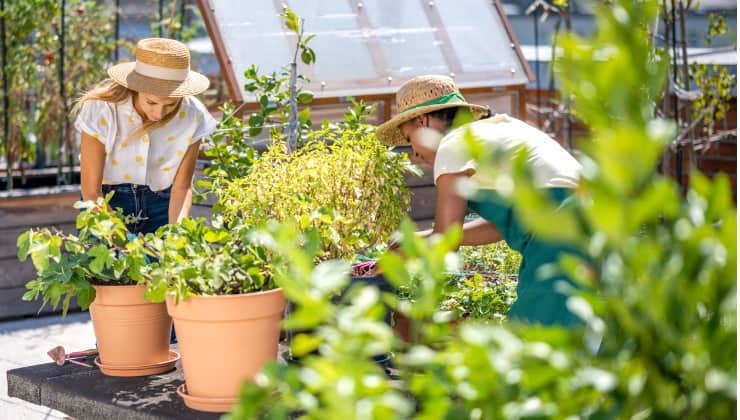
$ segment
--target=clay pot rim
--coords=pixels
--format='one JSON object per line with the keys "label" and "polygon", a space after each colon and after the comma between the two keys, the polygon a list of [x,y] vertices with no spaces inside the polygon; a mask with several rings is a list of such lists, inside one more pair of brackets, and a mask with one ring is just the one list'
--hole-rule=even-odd
{"label": "clay pot rim", "polygon": [[91,284],[93,288],[101,287],[105,287],[105,288],[109,287],[122,288],[129,288],[146,287],[146,285],[144,284],[140,284],[122,285],[118,285],[98,284]]}
{"label": "clay pot rim", "polygon": [[[202,299],[206,300],[219,299],[235,299],[242,298],[245,296],[257,296],[271,294],[281,292],[283,288],[276,288],[265,291],[254,292],[237,294],[221,295],[191,295],[176,304],[178,304],[181,302],[185,302],[191,299]],[[172,293],[167,293],[167,300],[175,300],[175,295]]]}

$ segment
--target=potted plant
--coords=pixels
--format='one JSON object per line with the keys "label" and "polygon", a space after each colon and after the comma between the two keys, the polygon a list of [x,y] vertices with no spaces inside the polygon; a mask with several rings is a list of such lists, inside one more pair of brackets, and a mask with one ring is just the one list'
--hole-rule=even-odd
{"label": "potted plant", "polygon": [[245,380],[252,380],[266,362],[276,359],[280,329],[280,321],[286,302],[282,291],[273,281],[270,255],[248,239],[248,228],[242,224],[236,224],[227,229],[215,219],[213,228],[206,224],[204,219],[187,218],[175,225],[164,226],[155,234],[147,235],[146,239],[157,257],[158,261],[146,267],[144,276],[150,279],[146,297],[155,302],[166,301],[167,311],[173,318],[178,337],[178,348],[181,353],[185,382],[178,390],[188,407],[202,411],[225,412],[237,403],[241,386]]}
{"label": "potted plant", "polygon": [[67,312],[72,298],[76,297],[77,302],[82,309],[90,309],[99,355],[95,362],[104,374],[114,376],[141,376],[159,373],[172,369],[180,356],[168,348],[172,322],[163,304],[151,303],[144,298],[142,269],[147,263],[147,254],[151,254],[141,240],[128,234],[120,208],[112,211],[107,205],[113,193],[96,201],[77,202],[74,207],[81,210],[76,220],[77,234],[66,234],[55,229],[35,228],[26,231],[17,238],[18,258],[23,261],[30,256],[37,271],[37,278],[27,282],[23,300],[42,299],[45,306],[48,302],[56,309],[61,302],[63,317]]}
{"label": "potted plant", "polygon": [[[409,206],[410,194],[406,185],[405,171],[411,169],[405,155],[390,152],[376,140],[368,126],[359,123],[352,126],[348,124],[332,126],[327,124],[321,129],[308,132],[302,146],[290,153],[281,135],[275,135],[271,146],[253,162],[249,172],[245,176],[223,183],[223,188],[217,192],[217,203],[214,207],[223,217],[226,224],[241,223],[251,226],[261,226],[271,221],[294,224],[304,231],[311,230],[318,236],[320,247],[314,263],[333,259],[356,260],[357,255],[370,253],[377,246],[388,242]],[[354,280],[381,285],[379,278],[372,276]],[[361,113],[368,112],[364,107]]]}

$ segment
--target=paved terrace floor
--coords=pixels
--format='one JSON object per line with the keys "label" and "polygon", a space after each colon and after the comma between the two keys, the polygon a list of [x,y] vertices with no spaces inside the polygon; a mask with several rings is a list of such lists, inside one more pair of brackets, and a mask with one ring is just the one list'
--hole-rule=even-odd
{"label": "paved terrace floor", "polygon": [[47,363],[51,361],[45,352],[57,345],[62,345],[67,352],[95,348],[95,336],[88,312],[70,314],[63,320],[59,315],[30,318],[14,321],[0,322],[0,420],[22,420],[65,419],[69,418],[64,413],[41,406],[35,405],[7,395],[7,378],[5,372],[8,370],[43,363]]}

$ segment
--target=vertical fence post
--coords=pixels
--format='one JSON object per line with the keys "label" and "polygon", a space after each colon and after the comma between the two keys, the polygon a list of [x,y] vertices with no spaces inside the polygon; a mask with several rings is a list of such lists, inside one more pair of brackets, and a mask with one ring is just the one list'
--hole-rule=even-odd
{"label": "vertical fence post", "polygon": [[[572,152],[574,148],[573,139],[573,129],[571,109],[571,99],[569,95],[565,100],[565,105],[566,107],[565,112],[566,116],[565,120],[566,128],[566,137],[565,142],[567,146],[568,150]],[[571,6],[572,2],[567,2],[565,6],[565,20],[566,32],[569,33],[572,31],[571,14]],[[554,65],[554,61],[550,64]]]}
{"label": "vertical fence post", "polygon": [[0,0],[0,30],[0,54],[2,57],[2,75],[3,105],[3,140],[5,144],[7,172],[7,189],[11,191],[13,187],[12,158],[10,149],[9,128],[9,119],[10,115],[9,108],[9,93],[7,57],[5,6],[5,0]]}
{"label": "vertical fence post", "polygon": [[59,92],[62,103],[62,109],[63,117],[62,128],[59,134],[57,168],[57,184],[67,183],[65,177],[63,177],[62,170],[64,159],[63,153],[65,144],[65,136],[67,115],[66,114],[66,98],[64,80],[65,76],[64,71],[65,39],[65,18],[66,0],[61,0],[60,16],[59,47],[59,65],[58,72]]}
{"label": "vertical fence post", "polygon": [[158,0],[159,14],[158,31],[160,39],[162,36],[163,38],[164,27],[163,29],[164,7],[163,0]]}
{"label": "vertical fence post", "polygon": [[[542,129],[541,112],[542,107],[541,102],[541,95],[540,72],[539,49],[539,20],[537,16],[537,10],[535,9],[532,14],[534,26],[534,36],[535,58],[535,70],[536,76],[535,80],[536,86],[536,100],[537,108],[536,112],[537,128]],[[524,114],[523,118],[527,118]],[[550,63],[551,66],[554,63]]]}
{"label": "vertical fence post", "polygon": [[[676,22],[677,17],[676,10],[676,0],[671,0],[671,11],[670,22],[671,20],[670,32],[671,36],[670,41],[672,56],[672,72],[671,83],[678,83],[678,51],[677,53]],[[676,180],[683,190],[683,151],[680,141],[676,143],[676,165],[675,172]],[[673,100],[673,115],[676,125],[680,130],[681,125],[679,105],[679,100],[677,95],[671,95],[671,99]],[[669,42],[668,38],[665,42]]]}
{"label": "vertical fence post", "polygon": [[187,0],[182,0],[180,6],[180,20],[179,31],[178,39],[183,40],[183,31],[185,26],[186,18],[186,6]]}
{"label": "vertical fence post", "polygon": [[115,13],[114,36],[115,43],[114,52],[114,61],[118,63],[119,57],[119,47],[118,43],[120,35],[120,0],[115,0]]}

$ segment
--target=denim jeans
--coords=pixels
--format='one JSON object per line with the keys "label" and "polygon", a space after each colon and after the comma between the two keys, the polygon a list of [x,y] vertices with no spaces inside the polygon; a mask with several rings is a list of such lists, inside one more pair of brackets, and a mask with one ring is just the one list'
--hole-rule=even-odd
{"label": "denim jeans", "polygon": [[152,191],[147,185],[125,184],[119,184],[115,185],[102,185],[102,191],[104,195],[114,190],[114,194],[109,204],[111,208],[122,208],[124,216],[138,216],[139,219],[134,223],[127,224],[128,229],[132,234],[145,233],[143,234],[155,232],[159,227],[168,223],[171,186],[161,191]]}

